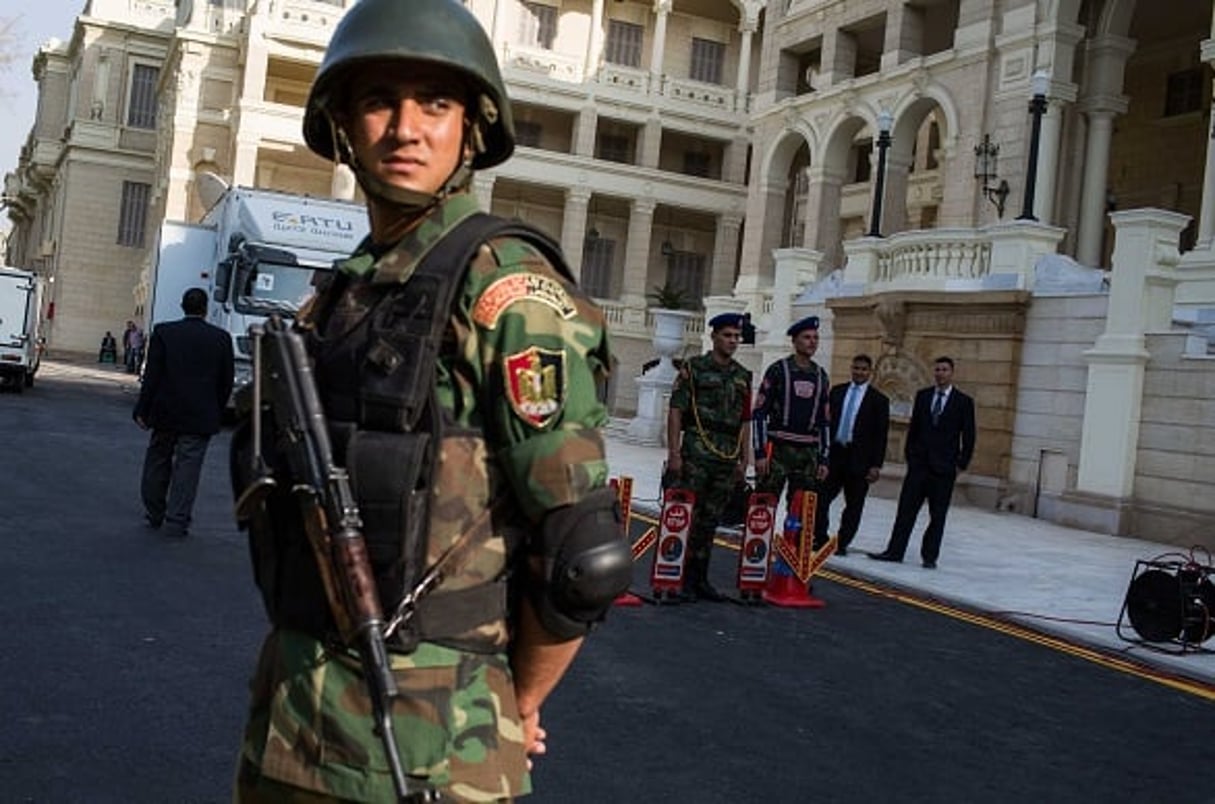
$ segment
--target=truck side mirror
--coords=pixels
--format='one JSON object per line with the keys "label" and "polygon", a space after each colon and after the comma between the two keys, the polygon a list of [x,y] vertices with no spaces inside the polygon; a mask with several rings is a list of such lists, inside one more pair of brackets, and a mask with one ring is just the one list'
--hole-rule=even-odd
{"label": "truck side mirror", "polygon": [[216,269],[214,287],[212,295],[213,300],[219,303],[226,303],[229,297],[229,288],[233,266],[232,259],[226,259],[219,262]]}

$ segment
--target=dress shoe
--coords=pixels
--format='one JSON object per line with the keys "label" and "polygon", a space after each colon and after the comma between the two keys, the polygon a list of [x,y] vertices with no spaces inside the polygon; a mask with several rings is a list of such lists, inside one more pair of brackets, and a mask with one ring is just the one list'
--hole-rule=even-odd
{"label": "dress shoe", "polygon": [[152,529],[156,529],[160,528],[163,522],[163,518],[159,517],[155,517],[149,514],[145,513],[144,518],[146,526]]}
{"label": "dress shoe", "polygon": [[163,535],[169,538],[183,539],[188,536],[188,530],[187,526],[173,522],[166,522],[162,530]]}
{"label": "dress shoe", "polygon": [[922,563],[922,567],[926,569],[937,569],[937,564],[935,560],[923,560]]}
{"label": "dress shoe", "polygon": [[901,563],[903,558],[884,551],[882,552],[868,552],[868,558],[879,561],[895,563]]}

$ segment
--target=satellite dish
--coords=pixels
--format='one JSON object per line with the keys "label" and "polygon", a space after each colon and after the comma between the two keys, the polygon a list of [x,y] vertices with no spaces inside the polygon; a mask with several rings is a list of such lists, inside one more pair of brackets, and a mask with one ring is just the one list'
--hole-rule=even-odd
{"label": "satellite dish", "polygon": [[196,193],[205,210],[210,210],[219,200],[229,188],[228,183],[212,171],[200,171],[196,177],[195,187]]}

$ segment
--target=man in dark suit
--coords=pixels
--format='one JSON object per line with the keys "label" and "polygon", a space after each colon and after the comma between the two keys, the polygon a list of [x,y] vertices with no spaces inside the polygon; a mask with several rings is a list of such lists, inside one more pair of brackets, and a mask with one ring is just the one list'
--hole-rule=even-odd
{"label": "man in dark suit", "polygon": [[200,288],[187,289],[180,304],[186,316],[179,321],[161,324],[153,329],[142,388],[132,417],[141,428],[152,430],[143,465],[141,492],[147,523],[155,529],[165,524],[168,535],[185,536],[188,531],[201,470],[211,436],[219,431],[221,416],[233,388],[234,364],[231,338],[227,332],[206,322],[207,294]]}
{"label": "man in dark suit", "polygon": [[856,535],[870,485],[878,480],[886,452],[889,421],[889,398],[871,385],[872,360],[868,355],[860,354],[853,358],[851,365],[851,382],[834,386],[828,395],[832,421],[829,472],[819,494],[816,521],[816,543],[827,541],[831,503],[843,489],[845,498],[845,507],[841,517],[836,555],[847,555],[849,545]]}
{"label": "man in dark suit", "polygon": [[935,385],[921,390],[916,395],[905,447],[906,473],[900,494],[895,521],[887,547],[883,552],[868,554],[875,560],[901,562],[916,519],[925,499],[929,504],[930,521],[921,541],[922,566],[929,569],[936,568],[947,513],[957,473],[966,469],[972,457],[975,444],[975,415],[973,399],[953,386],[954,363],[950,357],[936,358],[933,369]]}

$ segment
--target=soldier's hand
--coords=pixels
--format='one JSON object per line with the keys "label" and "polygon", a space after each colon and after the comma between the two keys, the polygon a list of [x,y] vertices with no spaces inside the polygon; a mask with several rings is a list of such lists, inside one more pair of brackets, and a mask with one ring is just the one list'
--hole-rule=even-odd
{"label": "soldier's hand", "polygon": [[764,476],[768,474],[769,468],[769,460],[766,458],[756,458],[755,463],[755,469],[757,476]]}
{"label": "soldier's hand", "polygon": [[677,478],[682,475],[682,454],[673,454],[668,456],[665,473],[674,474]]}
{"label": "soldier's hand", "polygon": [[540,725],[540,713],[537,709],[535,712],[525,715],[521,713],[525,752],[529,757],[527,761],[529,772],[532,768],[533,763],[530,757],[544,755],[547,749],[544,741],[547,736],[546,732]]}
{"label": "soldier's hand", "polygon": [[871,484],[877,482],[880,476],[880,467],[872,467],[867,471],[866,478],[867,482]]}
{"label": "soldier's hand", "polygon": [[817,469],[817,479],[820,483],[827,479],[829,472],[829,467],[825,464],[820,464]]}

